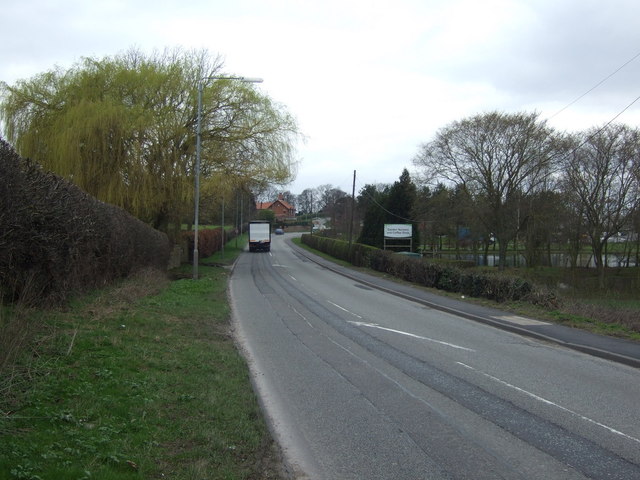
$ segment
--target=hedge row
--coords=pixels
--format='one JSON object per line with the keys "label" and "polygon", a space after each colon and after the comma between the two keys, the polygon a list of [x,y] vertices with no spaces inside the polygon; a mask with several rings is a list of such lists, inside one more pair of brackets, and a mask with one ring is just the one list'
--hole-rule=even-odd
{"label": "hedge row", "polygon": [[318,235],[306,234],[302,234],[302,242],[317,250],[325,253],[333,257],[350,263],[356,266],[363,267],[369,267],[369,257],[376,251],[380,251],[377,248],[362,244],[357,243],[353,243],[349,250],[349,242]]}
{"label": "hedge row", "polygon": [[419,285],[462,294],[469,296],[492,299],[498,302],[522,300],[548,307],[557,307],[557,299],[553,293],[539,288],[530,282],[519,277],[502,274],[498,272],[479,272],[466,268],[461,268],[450,264],[428,261],[422,258],[408,257],[360,244],[354,244],[350,255],[348,242],[310,235],[302,235],[302,242],[316,249],[342,260],[349,261],[355,265],[370,268]]}
{"label": "hedge row", "polygon": [[[236,231],[225,231],[220,227],[213,229],[198,229],[198,254],[201,259],[206,258],[221,250],[223,244],[231,240],[237,236]],[[187,247],[189,254],[189,260],[193,261],[194,235],[194,231],[184,232],[184,238],[186,239]]]}
{"label": "hedge row", "polygon": [[37,305],[61,303],[74,293],[98,287],[128,275],[138,269],[149,266],[166,269],[169,256],[170,245],[167,237],[119,208],[99,201],[57,175],[45,171],[35,163],[21,158],[6,142],[0,139],[0,294],[3,300]]}

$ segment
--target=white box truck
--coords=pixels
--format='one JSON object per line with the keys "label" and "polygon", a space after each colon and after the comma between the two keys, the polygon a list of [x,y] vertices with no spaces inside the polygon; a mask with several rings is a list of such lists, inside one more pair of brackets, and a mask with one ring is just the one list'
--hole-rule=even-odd
{"label": "white box truck", "polygon": [[249,224],[249,252],[262,251],[270,251],[271,237],[271,226],[269,222],[265,221],[251,221]]}

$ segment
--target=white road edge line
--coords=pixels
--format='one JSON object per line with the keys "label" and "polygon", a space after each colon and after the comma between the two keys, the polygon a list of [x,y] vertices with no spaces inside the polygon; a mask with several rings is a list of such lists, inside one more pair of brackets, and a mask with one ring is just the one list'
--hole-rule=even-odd
{"label": "white road edge line", "polygon": [[454,344],[414,334],[386,327],[381,326],[377,324],[374,324],[362,322],[348,322],[357,326],[361,326],[378,329],[411,337],[444,345],[453,348],[471,352],[476,352],[476,350]]}
{"label": "white road edge line", "polygon": [[563,406],[532,393],[489,374],[461,362],[455,362],[458,364],[468,369],[478,373],[499,383],[515,390],[543,403],[557,408],[577,417],[582,420],[593,424],[605,429],[610,432],[635,442],[640,443],[640,439],[633,437],[615,429],[590,418],[573,411]]}

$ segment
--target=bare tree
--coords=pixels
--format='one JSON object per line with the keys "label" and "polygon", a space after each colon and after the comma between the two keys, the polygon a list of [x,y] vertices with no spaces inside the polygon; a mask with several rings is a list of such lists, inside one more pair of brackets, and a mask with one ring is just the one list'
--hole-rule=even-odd
{"label": "bare tree", "polygon": [[309,214],[313,213],[314,209],[314,204],[316,199],[314,199],[314,190],[310,188],[307,188],[300,193],[297,198],[298,202],[297,206],[300,211]]}
{"label": "bare tree", "polygon": [[297,202],[297,196],[290,191],[286,190],[281,192],[280,191],[279,195],[282,195],[282,199],[288,203],[293,206],[295,206]]}
{"label": "bare tree", "polygon": [[600,286],[604,287],[604,265],[603,252],[610,237],[630,226],[632,215],[640,204],[639,192],[640,164],[640,132],[623,125],[609,125],[599,129],[593,129],[575,136],[576,146],[564,161],[565,187],[572,195],[581,208],[587,234],[590,239],[596,266],[599,272]]}
{"label": "bare tree", "polygon": [[321,200],[324,206],[323,210],[325,214],[331,216],[331,225],[334,230],[344,230],[347,212],[347,204],[345,200],[348,196],[348,194],[339,188],[332,188],[325,190]]}
{"label": "bare tree", "polygon": [[258,201],[263,202],[271,202],[277,199],[278,197],[279,190],[278,186],[271,184],[265,184],[255,188],[253,189]]}
{"label": "bare tree", "polygon": [[[551,254],[553,242],[561,242],[563,232],[569,232],[569,236],[565,239],[571,252],[576,244],[569,243],[576,238],[576,234],[579,230],[579,225],[570,217],[571,205],[563,193],[549,188],[531,194],[521,209],[521,232],[518,238],[525,243],[523,253],[528,267],[533,267],[541,265],[552,265]],[[576,257],[572,257],[572,261],[575,265]],[[577,238],[579,242],[579,233]]]}
{"label": "bare tree", "polygon": [[521,200],[537,189],[550,174],[554,160],[558,153],[553,130],[537,118],[538,114],[521,113],[511,114],[492,112],[454,122],[440,130],[433,141],[422,145],[414,161],[415,165],[427,171],[426,176],[434,176],[462,187],[471,198],[477,214],[489,232],[494,234],[499,244],[500,268],[506,267],[506,254],[508,243],[514,239],[520,227],[519,208]]}
{"label": "bare tree", "polygon": [[326,192],[328,192],[335,188],[330,184],[324,184],[318,186],[314,189],[315,191],[315,195],[317,198],[316,203],[317,211],[319,212],[324,210],[327,205],[327,201],[331,196]]}

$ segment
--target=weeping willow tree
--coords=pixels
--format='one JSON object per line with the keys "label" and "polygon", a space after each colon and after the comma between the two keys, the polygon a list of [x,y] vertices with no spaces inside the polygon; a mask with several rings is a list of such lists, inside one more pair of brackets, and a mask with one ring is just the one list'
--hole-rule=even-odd
{"label": "weeping willow tree", "polygon": [[203,82],[203,105],[201,119],[201,186],[210,195],[228,186],[289,182],[295,174],[294,147],[298,135],[296,122],[283,106],[273,101],[250,85],[229,79],[211,79],[223,76],[221,61],[205,52],[175,50],[146,56],[135,49],[117,56],[101,59],[85,58],[66,71],[58,68],[12,85],[0,84],[2,99],[0,114],[5,126],[5,136],[21,156],[32,158],[46,168],[68,178],[85,191],[103,201],[120,206],[139,218],[164,231],[187,220],[193,209],[197,94],[199,82]]}

